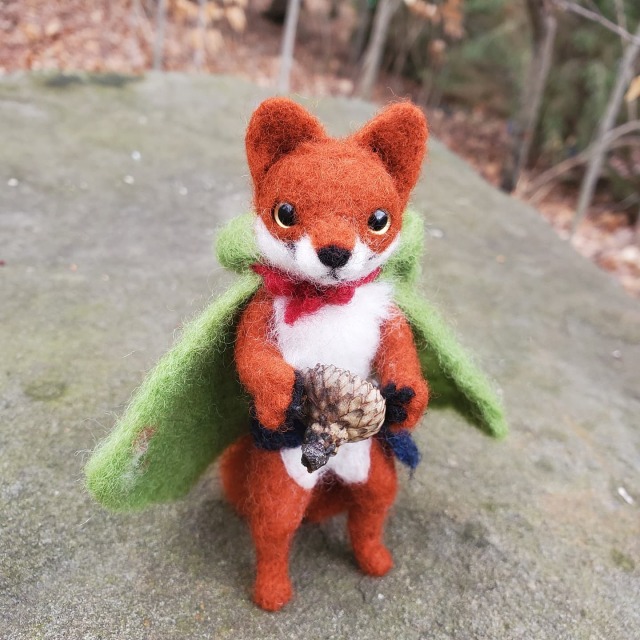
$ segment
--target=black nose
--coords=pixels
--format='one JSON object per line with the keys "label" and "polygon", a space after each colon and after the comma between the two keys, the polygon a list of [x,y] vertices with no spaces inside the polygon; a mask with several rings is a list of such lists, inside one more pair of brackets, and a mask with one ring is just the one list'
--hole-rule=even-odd
{"label": "black nose", "polygon": [[317,251],[318,257],[322,264],[331,268],[339,268],[344,266],[348,261],[351,255],[349,250],[334,245],[330,245]]}

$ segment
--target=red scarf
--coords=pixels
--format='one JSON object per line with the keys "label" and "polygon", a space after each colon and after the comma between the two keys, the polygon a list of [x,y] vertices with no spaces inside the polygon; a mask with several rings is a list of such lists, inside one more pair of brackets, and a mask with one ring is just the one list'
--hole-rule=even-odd
{"label": "red scarf", "polygon": [[262,264],[253,264],[252,269],[263,278],[266,289],[272,296],[283,296],[288,298],[285,303],[284,318],[286,324],[292,324],[301,317],[315,312],[327,304],[338,305],[344,305],[350,302],[354,295],[357,287],[367,284],[376,279],[382,269],[378,268],[365,277],[355,281],[333,286],[320,286],[308,281],[296,279],[285,272],[273,267]]}

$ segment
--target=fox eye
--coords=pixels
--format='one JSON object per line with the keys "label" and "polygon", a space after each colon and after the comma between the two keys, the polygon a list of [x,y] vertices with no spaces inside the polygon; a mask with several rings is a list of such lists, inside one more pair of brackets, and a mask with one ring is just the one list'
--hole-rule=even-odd
{"label": "fox eye", "polygon": [[382,209],[378,209],[372,213],[368,220],[368,226],[372,233],[379,235],[382,235],[388,231],[391,223],[391,219],[388,213]]}
{"label": "fox eye", "polygon": [[279,226],[283,228],[288,228],[292,226],[297,222],[295,207],[289,203],[284,202],[279,204],[274,208],[273,215],[274,219]]}

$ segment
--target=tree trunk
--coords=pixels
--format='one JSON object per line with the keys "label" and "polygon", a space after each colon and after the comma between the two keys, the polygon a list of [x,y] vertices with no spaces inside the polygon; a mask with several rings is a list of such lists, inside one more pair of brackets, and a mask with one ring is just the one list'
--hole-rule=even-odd
{"label": "tree trunk", "polygon": [[372,12],[369,0],[358,0],[358,25],[352,39],[350,56],[350,60],[353,65],[357,64],[360,60],[365,49],[370,32],[372,17]]}
{"label": "tree trunk", "polygon": [[201,70],[206,58],[205,48],[206,46],[206,24],[205,7],[207,0],[198,0],[198,14],[197,27],[198,31],[197,44],[194,54],[194,66],[197,71]]}
{"label": "tree trunk", "polygon": [[[537,176],[527,187],[526,191],[523,195],[533,204],[541,197],[537,194],[544,186],[554,181],[560,176],[576,167],[588,164],[595,151],[595,143],[571,158],[566,159]],[[640,147],[640,138],[626,137],[630,134],[640,130],[640,120],[635,120],[619,126],[608,133],[606,139],[606,143],[609,150],[620,148],[626,148],[634,146]]]}
{"label": "tree trunk", "polygon": [[162,69],[163,65],[164,43],[166,22],[167,3],[166,0],[159,0],[157,7],[156,18],[156,28],[153,52],[153,69],[158,70]]}
{"label": "tree trunk", "polygon": [[551,63],[557,27],[557,19],[545,0],[527,0],[527,6],[532,28],[532,57],[521,96],[519,112],[514,122],[509,153],[503,166],[501,178],[501,189],[511,193],[515,188],[521,173],[528,163],[533,139],[538,123],[542,101]]}
{"label": "tree trunk", "polygon": [[572,233],[574,233],[585,214],[592,201],[607,151],[609,144],[609,133],[615,125],[618,114],[620,110],[625,91],[632,77],[635,62],[640,52],[640,22],[635,33],[636,39],[628,45],[619,63],[616,81],[603,116],[599,123],[594,142],[594,152],[588,165],[581,186],[575,216],[572,223]]}
{"label": "tree trunk", "polygon": [[399,5],[399,0],[378,0],[378,5],[373,22],[372,35],[370,41],[365,52],[360,79],[356,93],[360,97],[364,99],[369,99],[370,97],[379,72],[390,23],[393,16]]}
{"label": "tree trunk", "polygon": [[403,41],[398,48],[392,68],[392,75],[397,78],[401,77],[404,71],[411,50],[422,33],[427,23],[421,20],[416,21],[415,18],[405,26]]}
{"label": "tree trunk", "polygon": [[281,55],[280,68],[277,86],[278,93],[285,94],[289,92],[290,88],[290,76],[293,63],[293,54],[299,13],[301,4],[301,0],[288,0],[288,4],[286,12],[286,17]]}
{"label": "tree trunk", "polygon": [[[624,5],[624,0],[614,0],[617,24],[627,32],[628,28]],[[631,121],[637,119],[637,100],[627,102],[627,119]],[[622,35],[620,37],[624,54],[627,44],[626,40]]]}

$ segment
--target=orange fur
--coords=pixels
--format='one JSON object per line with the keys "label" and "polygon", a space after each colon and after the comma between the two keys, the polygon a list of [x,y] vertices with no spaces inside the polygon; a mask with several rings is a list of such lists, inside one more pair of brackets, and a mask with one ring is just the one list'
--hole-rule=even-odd
{"label": "orange fur", "polygon": [[[271,235],[282,243],[293,243],[306,234],[315,250],[330,246],[352,251],[358,237],[376,254],[381,254],[399,234],[408,197],[418,177],[427,137],[426,121],[419,110],[408,103],[394,104],[349,138],[339,139],[328,138],[320,122],[291,100],[276,98],[265,101],[253,114],[246,136],[247,157],[254,185],[254,208]],[[304,489],[289,476],[279,451],[268,451],[257,447],[250,436],[245,436],[229,447],[222,457],[221,470],[224,490],[231,504],[248,520],[256,550],[256,578],[253,597],[257,604],[267,610],[279,610],[293,595],[288,570],[288,556],[293,536],[304,517],[316,523],[341,511],[347,511],[349,533],[356,560],[365,573],[381,577],[394,563],[383,541],[384,521],[398,491],[394,459],[378,440],[372,440],[367,481],[347,485],[328,474],[311,490]],[[262,287],[243,312],[237,328],[235,359],[240,381],[251,396],[256,416],[264,428],[275,430],[283,427],[296,382],[296,372],[283,358],[273,337],[274,300]],[[411,387],[416,392],[407,409],[408,417],[400,427],[414,427],[427,404],[428,395],[409,325],[398,310],[384,325],[373,364],[382,382]],[[285,229],[274,221],[273,208],[283,201],[294,205],[297,217],[295,224]],[[381,208],[391,216],[389,230],[380,236],[367,227],[370,215]]]}
{"label": "orange fur", "polygon": [[393,429],[410,429],[416,426],[427,406],[429,398],[429,392],[427,384],[423,377],[412,331],[406,319],[398,309],[391,319],[384,324],[382,328],[380,345],[374,361],[374,366],[379,375],[382,388],[389,382],[395,382],[398,387],[407,386],[412,388],[415,394],[407,407],[407,419],[399,425],[394,425]]}
{"label": "orange fur", "polygon": [[291,400],[295,377],[294,369],[286,363],[277,348],[270,339],[270,330],[269,326],[273,313],[273,300],[266,291],[260,290],[254,297],[244,311],[238,324],[235,351],[235,360],[238,373],[242,383],[252,397],[257,416],[263,426],[274,430],[283,425],[287,408]]}
{"label": "orange fur", "polygon": [[254,446],[248,435],[229,448],[223,456],[221,467],[223,485],[227,496],[241,514],[248,520],[256,551],[256,577],[253,596],[256,603],[266,610],[278,610],[291,598],[292,592],[288,568],[289,551],[294,534],[302,520],[312,493],[300,487],[287,475],[279,452],[263,451]]}
{"label": "orange fur", "polygon": [[392,556],[383,543],[383,527],[389,509],[395,499],[397,484],[394,462],[377,441],[372,442],[370,471],[367,481],[361,484],[345,485],[337,481],[319,483],[311,492],[301,488],[288,476],[279,453],[261,450],[255,447],[250,436],[244,436],[226,450],[221,461],[221,472],[224,489],[228,499],[240,514],[248,520],[256,550],[256,577],[253,596],[256,603],[264,609],[275,611],[287,603],[292,594],[288,565],[289,553],[294,534],[305,516],[312,522],[318,522],[347,509],[349,533],[356,560],[363,572],[375,576],[384,575],[393,565]]}
{"label": "orange fur", "polygon": [[[254,208],[273,236],[285,242],[299,239],[302,230],[310,234],[315,248],[332,244],[347,249],[352,249],[356,232],[376,253],[386,249],[400,231],[403,213],[411,191],[418,177],[428,135],[426,120],[418,107],[406,102],[391,105],[359,131],[343,140],[328,137],[319,121],[300,106],[286,98],[273,98],[263,102],[253,115],[247,131],[246,141],[247,155],[254,184]],[[272,211],[275,205],[282,201],[293,203],[301,223],[284,230],[273,221]],[[391,229],[382,236],[369,233],[366,223],[371,213],[379,208],[385,209],[391,215]]]}

